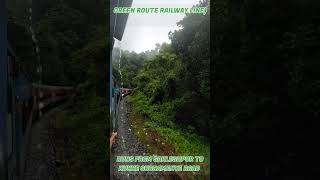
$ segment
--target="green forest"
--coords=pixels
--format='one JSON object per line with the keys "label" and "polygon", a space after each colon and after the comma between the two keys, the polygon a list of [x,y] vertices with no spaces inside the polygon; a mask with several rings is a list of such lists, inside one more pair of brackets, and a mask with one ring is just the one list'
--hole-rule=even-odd
{"label": "green forest", "polygon": [[[108,17],[107,10],[108,4],[105,0],[94,4],[88,0],[76,1],[72,0],[58,1],[54,0],[42,1],[33,1],[32,24],[38,43],[42,69],[41,80],[43,84],[62,86],[73,86],[76,90],[77,95],[63,105],[54,110],[56,115],[55,127],[59,133],[57,138],[64,137],[66,142],[64,146],[64,158],[61,164],[63,179],[105,179],[107,167],[109,118],[108,107],[108,56],[107,52],[110,47],[107,27]],[[134,88],[134,95],[127,99],[133,109],[144,122],[143,126],[154,130],[171,146],[174,153],[183,155],[190,154],[204,155],[209,163],[209,120],[210,96],[209,69],[210,13],[204,15],[187,15],[178,25],[182,28],[168,34],[172,42],[171,44],[157,44],[155,49],[139,54],[132,52],[123,52],[121,62],[123,69],[123,80],[125,87]],[[9,41],[23,63],[23,71],[31,82],[39,82],[39,77],[35,68],[39,65],[34,50],[34,45],[29,31],[28,8],[29,4],[23,1],[17,0],[9,2]],[[114,69],[114,76],[119,79],[118,69]],[[209,2],[201,2],[202,7]],[[206,174],[209,170],[206,166]]]}
{"label": "green forest", "polygon": [[[155,48],[141,53],[125,50],[115,47],[112,54],[113,58],[113,75],[119,84],[123,83],[123,87],[133,89],[133,94],[124,99],[130,106],[132,115],[128,115],[134,125],[135,134],[148,148],[149,153],[163,154],[168,156],[168,151],[176,155],[197,155],[205,157],[206,166],[202,166],[205,174],[202,178],[209,178],[210,147],[209,142],[210,120],[210,25],[210,12],[205,15],[187,14],[177,25],[181,28],[172,32],[167,33],[172,43],[155,44]],[[160,139],[169,145],[165,147],[151,142],[153,138]],[[142,135],[143,129],[150,129],[149,136]],[[208,1],[204,1],[196,6],[208,6]]]}
{"label": "green forest", "polygon": [[[188,14],[177,24],[181,29],[168,33],[171,43],[156,44],[155,49],[140,53],[124,50],[117,48],[113,49],[113,74],[119,84],[123,81],[123,87],[133,89],[132,95],[125,99],[131,106],[133,112],[139,115],[144,124],[137,129],[148,128],[154,130],[165,142],[170,143],[173,153],[183,155],[200,155],[205,157],[207,163],[209,163],[210,153],[209,137],[211,125],[209,120],[210,116],[210,12],[205,15]],[[208,1],[204,1],[196,6],[208,6]],[[148,137],[141,137],[136,133],[140,139],[148,141],[146,138],[152,138],[152,136]],[[210,173],[208,167],[206,167],[206,173]],[[119,73],[119,69],[121,71],[122,79]]]}
{"label": "green forest", "polygon": [[[213,160],[214,171],[210,174],[217,179],[235,180],[246,179],[319,179],[319,156],[318,138],[320,94],[320,18],[318,14],[320,3],[316,0],[303,1],[299,0],[213,0],[210,5],[210,13],[203,15],[188,15],[178,23],[181,29],[168,33],[171,43],[156,44],[156,49],[141,53],[122,51],[121,61],[122,80],[118,72],[118,55],[120,50],[115,48],[113,52],[114,76],[118,81],[124,82],[124,87],[133,89],[132,95],[124,99],[129,103],[135,128],[149,128],[166,140],[177,154],[199,153],[208,156],[209,148],[213,153],[209,155]],[[65,179],[105,179],[107,168],[109,126],[108,95],[108,56],[107,52],[110,48],[107,23],[109,18],[108,7],[109,1],[71,0],[60,1],[56,0],[33,0],[33,24],[39,44],[43,71],[42,80],[44,84],[74,86],[77,91],[77,95],[57,111],[57,128],[63,131],[62,135],[70,137],[67,153],[72,154],[62,165]],[[35,70],[37,63],[28,27],[27,2],[20,0],[9,0],[8,40],[24,65],[24,71],[31,81],[39,81]],[[138,136],[142,141],[148,142],[145,136]],[[205,1],[199,4],[206,5]]]}
{"label": "green forest", "polygon": [[211,21],[212,27],[211,31],[212,81],[212,92],[213,99],[211,139],[214,153],[213,158],[215,165],[214,175],[218,179],[288,179],[292,180],[301,179],[319,179],[319,169],[317,164],[319,160],[318,131],[319,126],[320,94],[320,59],[320,18],[319,13],[320,5],[319,1],[279,0],[249,0],[245,1],[223,0],[214,0],[211,6]]}
{"label": "green forest", "polygon": [[[109,117],[108,104],[108,58],[109,40],[107,34],[108,15],[106,10],[109,5],[107,1],[95,1],[95,3],[89,0],[67,0],[63,1],[53,0],[33,0],[32,9],[32,26],[34,30],[40,51],[40,63],[42,67],[41,82],[44,84],[56,86],[71,86],[75,88],[77,95],[63,105],[54,110],[56,119],[55,126],[57,134],[57,139],[61,138],[67,142],[61,146],[65,149],[62,150],[63,161],[59,162],[59,166],[63,179],[106,179],[107,175],[108,158],[108,137],[109,125],[108,121]],[[32,42],[31,34],[29,28],[30,22],[28,10],[30,5],[27,1],[19,0],[8,1],[8,39],[10,44],[15,51],[23,65],[23,71],[31,82],[39,82],[39,76],[36,69],[39,64],[35,54],[35,46]]]}

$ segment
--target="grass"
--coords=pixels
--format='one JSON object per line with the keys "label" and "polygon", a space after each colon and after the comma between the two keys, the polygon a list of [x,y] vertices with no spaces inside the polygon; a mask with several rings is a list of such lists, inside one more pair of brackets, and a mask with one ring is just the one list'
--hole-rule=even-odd
{"label": "grass", "polygon": [[[164,105],[153,105],[149,104],[146,98],[139,94],[135,97],[129,97],[125,100],[131,105],[131,111],[129,114],[129,118],[133,126],[134,132],[138,139],[147,146],[148,151],[150,154],[165,155],[185,155],[204,156],[205,158],[204,163],[200,164],[203,169],[202,173],[196,174],[191,174],[189,173],[186,179],[197,179],[201,177],[203,179],[208,179],[210,172],[210,145],[207,139],[196,134],[181,129],[173,123],[172,119],[175,108],[177,103],[178,104],[182,102],[174,102],[169,105],[167,104],[171,102],[168,102]],[[162,118],[160,119],[153,119],[157,116]]]}

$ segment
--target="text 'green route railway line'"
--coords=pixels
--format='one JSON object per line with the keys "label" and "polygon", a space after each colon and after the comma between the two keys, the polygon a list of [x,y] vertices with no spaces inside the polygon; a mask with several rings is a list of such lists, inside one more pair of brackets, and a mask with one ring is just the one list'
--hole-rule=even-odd
{"label": "text 'green route railway line'", "polygon": [[162,8],[158,7],[116,7],[113,9],[113,13],[130,13],[151,14],[153,13],[158,14],[156,13],[165,14],[186,13],[186,14],[190,13],[195,14],[201,14],[205,15],[207,12],[207,7],[195,7],[191,8],[179,7],[160,7]]}

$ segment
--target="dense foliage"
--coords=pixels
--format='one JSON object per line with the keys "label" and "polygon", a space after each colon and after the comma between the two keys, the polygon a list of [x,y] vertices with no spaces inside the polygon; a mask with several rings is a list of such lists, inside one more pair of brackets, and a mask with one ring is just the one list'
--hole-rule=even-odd
{"label": "dense foliage", "polygon": [[319,160],[316,135],[319,124],[319,94],[320,90],[319,81],[320,56],[319,52],[320,24],[318,12],[320,5],[319,1],[281,1],[271,0],[267,1],[259,0],[238,1],[228,0],[215,0],[212,6],[213,10],[212,15],[213,33],[212,42],[213,50],[212,55],[214,67],[213,93],[214,99],[212,138],[215,148],[216,174],[218,179],[246,179],[254,177],[260,179],[264,177],[274,179],[278,176],[282,179],[307,179],[316,175],[319,179],[319,171],[314,166]]}
{"label": "dense foliage", "polygon": [[[96,1],[84,0],[80,1],[68,0],[63,1],[57,0],[41,1],[43,0],[33,0],[32,25],[35,31],[39,46],[42,71],[42,75],[41,79],[43,84],[53,85],[72,86],[76,88],[76,96],[66,104],[64,109],[58,109],[55,114],[57,121],[57,131],[62,136],[66,136],[69,140],[62,152],[72,154],[63,159],[62,166],[63,179],[105,179],[106,175],[107,157],[108,153],[107,149],[108,113],[108,73],[107,52],[109,47],[107,33],[107,17],[105,11],[108,7],[106,1]],[[8,31],[9,41],[16,52],[19,58],[24,64],[24,72],[29,76],[31,82],[38,82],[39,78],[36,68],[40,65],[35,56],[35,46],[32,42],[29,27],[30,23],[28,13],[28,9],[30,5],[27,1],[16,0],[9,3],[9,22]]]}
{"label": "dense foliage", "polygon": [[[127,99],[134,112],[143,117],[144,121],[144,127],[152,129],[162,136],[163,140],[173,146],[171,150],[176,154],[185,155],[192,155],[196,154],[205,156],[206,163],[209,163],[210,149],[208,140],[210,128],[209,118],[210,100],[210,65],[209,38],[210,14],[203,15],[189,14],[183,20],[178,23],[180,29],[169,33],[170,43],[157,44],[154,50],[138,54],[134,52],[123,51],[119,58],[119,50],[115,49],[113,61],[115,69],[121,71],[122,77],[114,72],[114,76],[117,77],[117,81],[124,82],[124,87],[134,88],[133,94]],[[205,169],[202,178],[208,177],[209,170],[208,167],[202,167]],[[208,5],[206,1],[199,3],[203,6]],[[118,67],[120,58],[120,70]]]}
{"label": "dense foliage", "polygon": [[[175,124],[186,130],[187,129],[200,135],[208,137],[209,131],[210,85],[210,65],[209,38],[210,14],[202,15],[189,14],[179,23],[180,29],[169,33],[172,44],[156,44],[155,54],[151,56],[146,56],[146,53],[137,54],[133,52],[123,51],[121,59],[121,71],[123,75],[122,79],[125,87],[135,88],[134,102],[137,102],[137,107],[141,113],[152,121],[158,122],[160,125],[173,127]],[[206,6],[208,2],[204,1],[198,5]],[[116,62],[114,67],[118,67]]]}

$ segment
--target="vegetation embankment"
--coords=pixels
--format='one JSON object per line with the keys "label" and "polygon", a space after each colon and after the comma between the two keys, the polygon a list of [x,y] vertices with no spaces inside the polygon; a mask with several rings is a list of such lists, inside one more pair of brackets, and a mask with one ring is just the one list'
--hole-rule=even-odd
{"label": "vegetation embankment", "polygon": [[64,142],[58,145],[61,151],[57,154],[61,154],[61,161],[62,175],[63,179],[72,180],[102,179],[106,179],[107,159],[108,152],[107,142],[108,140],[106,132],[108,131],[106,123],[106,118],[108,118],[107,104],[104,98],[89,94],[84,97],[87,100],[78,102],[68,102],[66,106],[55,113],[55,122],[56,136],[55,138],[57,142]]}
{"label": "vegetation embankment", "polygon": [[201,170],[200,173],[196,172],[190,173],[186,176],[183,172],[178,174],[185,179],[195,179],[200,178],[205,179],[209,176],[210,170],[209,163],[209,151],[210,153],[209,144],[205,140],[199,139],[198,140],[199,136],[195,134],[190,134],[187,132],[182,132],[180,128],[165,128],[149,122],[138,113],[130,108],[129,115],[129,119],[133,127],[133,131],[136,136],[147,148],[149,154],[154,155],[167,156],[202,155],[207,158],[203,163],[195,163],[201,166]]}

